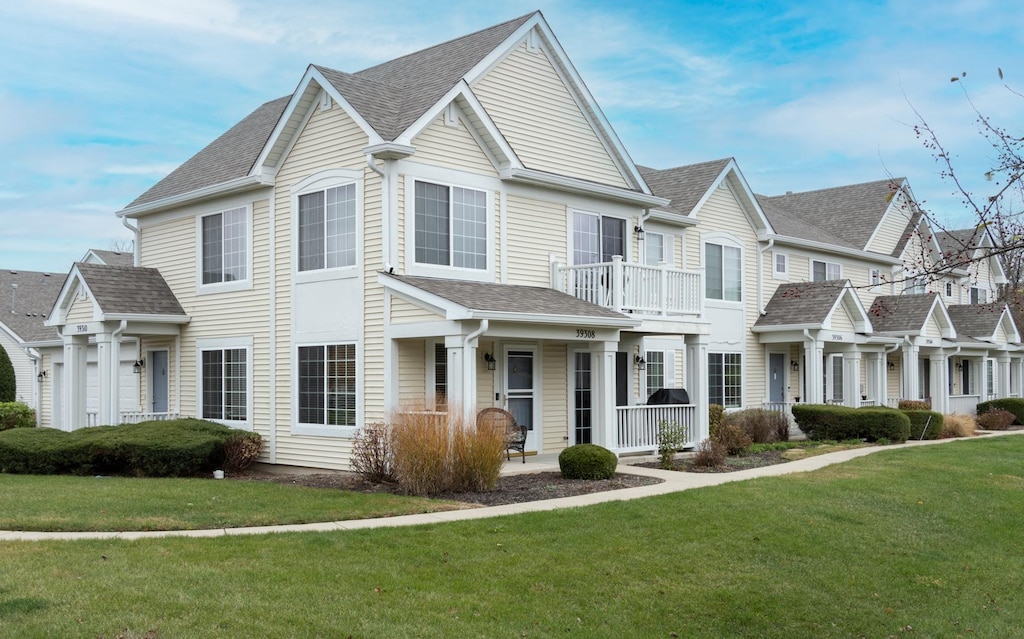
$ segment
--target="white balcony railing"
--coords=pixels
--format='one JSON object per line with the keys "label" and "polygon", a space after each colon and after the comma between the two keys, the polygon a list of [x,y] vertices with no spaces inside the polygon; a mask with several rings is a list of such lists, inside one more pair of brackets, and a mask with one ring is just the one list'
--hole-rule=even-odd
{"label": "white balcony railing", "polygon": [[[120,411],[119,424],[132,424],[147,421],[164,421],[178,419],[180,415],[177,413],[165,412]],[[91,427],[100,425],[98,412],[86,412],[86,426]]]}
{"label": "white balcony railing", "polygon": [[686,271],[670,268],[665,264],[654,266],[623,262],[621,256],[614,256],[612,262],[572,266],[556,263],[552,265],[552,286],[565,293],[611,310],[657,316],[701,315],[703,311],[703,274],[699,271]]}
{"label": "white balcony railing", "polygon": [[663,422],[667,424],[674,423],[684,427],[686,432],[687,447],[695,446],[698,442],[696,405],[689,405],[625,406],[616,406],[617,432],[617,452],[621,454],[635,452],[656,451],[658,447],[658,435],[659,425]]}

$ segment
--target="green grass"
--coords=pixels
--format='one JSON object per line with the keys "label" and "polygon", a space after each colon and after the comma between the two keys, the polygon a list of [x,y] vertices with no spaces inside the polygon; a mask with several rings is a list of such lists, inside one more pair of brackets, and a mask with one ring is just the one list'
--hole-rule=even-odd
{"label": "green grass", "polygon": [[734,483],[653,498],[569,510],[410,528],[206,539],[0,543],[0,637],[114,637],[128,628],[137,637],[150,630],[154,638],[263,637],[880,637],[1013,637],[1024,625],[1024,436],[1010,436],[882,452],[812,473]]}
{"label": "green grass", "polygon": [[289,486],[257,481],[215,481],[211,479],[84,477],[16,475],[0,474],[0,530],[53,531],[168,530],[273,525],[382,517],[452,509],[454,505],[439,501],[386,494],[370,494]]}

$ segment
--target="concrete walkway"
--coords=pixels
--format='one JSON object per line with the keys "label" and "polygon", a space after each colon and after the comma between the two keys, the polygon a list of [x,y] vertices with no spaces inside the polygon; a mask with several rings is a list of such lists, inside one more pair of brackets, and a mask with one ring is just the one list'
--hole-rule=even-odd
{"label": "concrete walkway", "polygon": [[[781,464],[728,473],[687,473],[622,465],[618,466],[617,472],[663,478],[662,483],[639,487],[532,502],[383,518],[289,525],[194,530],[128,532],[34,532],[0,531],[0,541],[90,540],[101,539],[132,540],[165,537],[215,537],[286,532],[314,532],[355,530],[372,528],[409,526],[471,520],[531,512],[547,511],[641,498],[762,477],[776,476],[811,471],[881,451],[918,446],[947,444],[966,440],[954,439],[914,441],[899,445],[859,448],[820,455]],[[528,458],[524,465],[518,458],[504,464],[503,475],[559,470],[556,455],[543,455]],[[985,437],[1024,434],[1024,430],[987,433],[979,437]]]}

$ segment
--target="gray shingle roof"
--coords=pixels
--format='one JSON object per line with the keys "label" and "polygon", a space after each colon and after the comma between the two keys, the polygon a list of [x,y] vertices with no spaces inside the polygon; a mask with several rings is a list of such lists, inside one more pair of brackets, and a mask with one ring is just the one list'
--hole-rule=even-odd
{"label": "gray shingle roof", "polygon": [[808,325],[818,325],[824,323],[836,302],[843,292],[848,280],[824,281],[786,284],[779,287],[775,292],[765,308],[765,313],[759,317],[754,326],[761,327]]}
{"label": "gray shingle roof", "polygon": [[629,317],[550,288],[419,277],[389,275],[393,279],[410,285],[471,310],[549,316],[575,316],[592,318],[596,320],[605,319],[623,320]]}
{"label": "gray shingle roof", "polygon": [[157,269],[151,268],[114,266],[93,264],[77,263],[75,265],[104,314],[173,315],[187,316],[185,312]]}
{"label": "gray shingle roof", "polygon": [[1005,307],[1005,303],[999,302],[984,304],[950,305],[947,309],[957,334],[977,338],[989,338],[995,333]]}
{"label": "gray shingle roof", "polygon": [[946,264],[950,264],[958,268],[966,268],[969,262],[973,260],[975,251],[979,249],[985,240],[985,230],[978,228],[969,228],[944,231],[934,234],[942,252],[943,260]]}
{"label": "gray shingle roof", "polygon": [[669,209],[688,216],[732,158],[726,158],[707,162],[661,170],[640,166],[636,167],[654,195],[670,199]]}
{"label": "gray shingle roof", "polygon": [[91,252],[102,260],[106,265],[123,266],[134,266],[134,255],[130,253],[95,249],[91,249]]}
{"label": "gray shingle roof", "polygon": [[[392,141],[430,108],[473,67],[533,16],[535,12],[351,74],[320,66],[315,66],[385,141]],[[243,177],[249,174],[292,96],[289,95],[267,102],[133,201],[129,206],[139,205]]]}
{"label": "gray shingle roof", "polygon": [[937,297],[935,293],[880,296],[874,300],[868,314],[875,332],[908,332],[921,330],[925,323]]}
{"label": "gray shingle roof", "polygon": [[[831,238],[830,243],[865,251],[871,236],[881,221],[898,186],[903,182],[903,178],[897,178],[771,197],[758,195],[758,199],[773,226],[780,234],[817,241],[824,237]],[[787,214],[779,217],[780,212]]]}
{"label": "gray shingle roof", "polygon": [[[0,321],[17,335],[25,342],[45,341],[58,339],[57,329],[43,325],[59,294],[65,278],[61,275],[39,272],[2,270],[0,274]],[[17,284],[16,291],[11,285]]]}

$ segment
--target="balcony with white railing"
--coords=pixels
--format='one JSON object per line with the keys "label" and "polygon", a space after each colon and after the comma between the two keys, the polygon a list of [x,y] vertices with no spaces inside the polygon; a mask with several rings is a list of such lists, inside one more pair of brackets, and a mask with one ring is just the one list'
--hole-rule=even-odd
{"label": "balcony with white railing", "polygon": [[687,447],[695,446],[699,440],[697,421],[697,406],[690,404],[685,405],[661,405],[651,406],[641,405],[616,407],[616,420],[617,450],[618,454],[658,451],[658,434],[660,424],[675,424],[685,428]]}
{"label": "balcony with white railing", "polygon": [[654,266],[624,262],[620,256],[614,256],[610,262],[571,266],[556,263],[552,264],[552,286],[560,291],[589,302],[619,312],[630,312],[648,316],[697,318],[703,313],[703,273],[699,271],[687,271],[671,268],[664,263]]}

